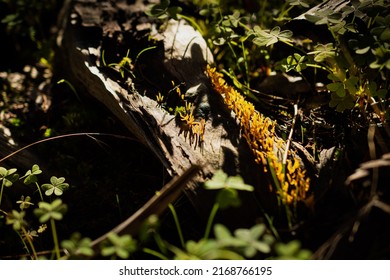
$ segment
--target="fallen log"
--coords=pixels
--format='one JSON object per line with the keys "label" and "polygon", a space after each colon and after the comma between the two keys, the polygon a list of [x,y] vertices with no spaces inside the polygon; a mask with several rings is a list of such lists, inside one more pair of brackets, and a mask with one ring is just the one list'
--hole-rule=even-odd
{"label": "fallen log", "polygon": [[[202,216],[207,217],[213,200],[208,193],[204,195],[199,186],[217,170],[222,169],[230,175],[240,174],[244,178],[246,183],[256,186],[256,199],[252,194],[244,198],[241,215],[235,210],[236,217],[226,214],[229,222],[241,225],[250,225],[261,215],[264,209],[278,209],[275,193],[270,192],[270,173],[264,175],[264,161],[255,160],[261,151],[254,155],[256,149],[247,143],[249,137],[241,137],[244,129],[238,115],[240,103],[236,104],[238,111],[233,111],[226,104],[227,92],[218,92],[218,85],[211,83],[210,70],[206,75],[206,65],[213,63],[213,57],[200,33],[183,20],[170,20],[162,24],[153,20],[145,15],[145,7],[140,0],[133,4],[115,3],[108,1],[97,1],[78,0],[69,5],[62,22],[63,28],[58,40],[63,68],[68,78],[78,89],[86,91],[101,102],[143,143],[153,151],[172,176],[181,175],[192,166],[201,166],[201,172],[187,184],[186,193]],[[271,159],[279,162],[286,157],[289,147],[284,141],[274,141],[267,153],[274,149],[277,153],[277,158]],[[163,107],[161,100],[174,99],[173,104],[184,103],[184,112],[179,110],[180,106]],[[303,162],[294,154],[299,163],[303,167]],[[267,132],[263,137],[269,137]],[[273,131],[269,134],[275,136]]]}
{"label": "fallen log", "polygon": [[[203,180],[217,169],[223,168],[230,173],[240,173],[246,169],[250,169],[251,155],[244,142],[240,140],[239,128],[232,114],[226,110],[219,96],[211,94],[212,89],[208,78],[204,72],[207,62],[212,62],[212,56],[200,34],[183,21],[170,21],[164,32],[154,35],[162,40],[156,49],[148,52],[147,56],[153,57],[152,65],[141,65],[143,76],[138,80],[130,77],[124,82],[114,78],[102,63],[103,51],[107,54],[110,50],[104,48],[104,41],[130,31],[125,30],[126,23],[120,25],[110,20],[102,21],[102,14],[107,14],[106,18],[115,18],[117,14],[126,13],[129,18],[127,23],[143,16],[144,7],[138,3],[124,7],[104,1],[97,3],[93,1],[75,1],[68,14],[66,25],[60,42],[62,62],[68,69],[69,80],[76,85],[78,89],[84,89],[110,109],[126,127],[156,154],[171,175],[180,174],[192,165],[203,166]],[[158,92],[153,87],[160,79],[166,79],[169,85],[173,79],[186,84],[186,98],[191,98],[197,109],[204,109],[199,114],[207,114],[204,125],[205,130],[201,144],[195,142],[191,132],[186,132],[173,114],[166,111],[152,97]],[[133,38],[133,44],[143,44],[142,39]],[[148,32],[152,32],[153,24],[142,24],[148,26]],[[134,28],[141,30],[140,24]],[[160,72],[159,76],[153,76],[156,72]],[[118,42],[118,49],[123,48]],[[161,56],[161,52],[165,52],[165,56]],[[157,65],[162,68],[153,69]],[[152,77],[148,76],[148,70]]]}

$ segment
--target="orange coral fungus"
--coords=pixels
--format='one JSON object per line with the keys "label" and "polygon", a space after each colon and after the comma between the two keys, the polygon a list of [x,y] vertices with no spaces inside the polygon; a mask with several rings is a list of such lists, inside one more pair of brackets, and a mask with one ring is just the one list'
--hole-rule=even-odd
{"label": "orange coral fungus", "polygon": [[275,188],[277,193],[284,203],[290,204],[306,198],[306,194],[309,189],[310,182],[310,178],[307,178],[305,172],[302,168],[298,159],[294,157],[291,151],[288,151],[290,157],[284,165],[279,154],[285,149],[285,145],[284,141],[276,136],[275,131],[275,127],[276,123],[269,118],[256,111],[254,105],[246,100],[243,96],[223,79],[223,75],[208,65],[207,68],[207,73],[216,91],[221,94],[227,107],[233,111],[240,125],[242,133],[254,155],[256,163],[264,165],[264,171],[271,173]]}
{"label": "orange coral fungus", "polygon": [[204,140],[205,126],[205,121],[203,118],[199,121],[195,121],[195,116],[194,118],[193,112],[192,103],[186,101],[185,104],[185,113],[179,113],[180,117],[180,119],[182,122],[182,126],[181,130],[185,132],[184,133],[185,137],[189,132],[190,138],[189,136],[191,145],[195,137],[195,146],[200,145],[202,144]]}

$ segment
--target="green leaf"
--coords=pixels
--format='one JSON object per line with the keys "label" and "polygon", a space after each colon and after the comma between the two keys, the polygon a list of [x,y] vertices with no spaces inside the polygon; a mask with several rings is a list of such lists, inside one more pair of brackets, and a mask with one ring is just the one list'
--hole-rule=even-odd
{"label": "green leaf", "polygon": [[218,242],[214,240],[206,239],[208,240],[202,239],[197,242],[191,240],[187,242],[185,247],[186,253],[177,248],[173,248],[174,253],[176,254],[175,259],[184,259],[201,260],[199,259],[208,260],[242,260],[243,258],[241,255],[227,248],[226,248]]}
{"label": "green leaf", "polygon": [[228,175],[221,170],[217,170],[210,181],[209,179],[206,183],[205,181],[204,187],[207,189],[221,189],[225,188],[225,184],[228,177]]}
{"label": "green leaf", "polygon": [[[358,84],[359,78],[355,76],[352,76],[346,80],[344,84],[346,89],[348,90],[349,94],[354,95],[355,95],[358,89]],[[342,97],[344,96],[339,96]]]}
{"label": "green leaf", "polygon": [[126,235],[118,236],[116,233],[112,232],[107,236],[107,238],[106,242],[102,243],[101,254],[104,256],[110,256],[114,257],[116,256],[123,259],[127,259],[130,255],[132,253],[136,251],[137,247],[137,242],[130,235]]}
{"label": "green leaf", "polygon": [[288,0],[289,4],[292,6],[298,6],[298,5],[303,7],[304,8],[308,8],[310,7],[308,3],[306,2],[308,1],[296,0]]}
{"label": "green leaf", "polygon": [[370,46],[368,46],[362,49],[358,49],[354,52],[357,54],[365,54],[370,50]]}
{"label": "green leaf", "polygon": [[29,201],[31,201],[31,197],[29,196],[25,197],[22,195],[20,200],[15,203],[20,204],[20,209],[23,210],[29,208],[29,206],[33,205],[34,204]]}
{"label": "green leaf", "polygon": [[336,93],[339,97],[344,97],[346,93],[345,94],[344,84],[340,82],[336,82],[338,83],[332,83],[327,85],[327,89],[331,91]]}
{"label": "green leaf", "polygon": [[228,228],[225,226],[221,224],[216,224],[214,227],[214,234],[217,240],[218,239],[224,240],[229,239],[233,237],[230,232]]}
{"label": "green leaf", "polygon": [[239,198],[237,190],[226,188],[228,189],[223,189],[218,192],[216,200],[219,205],[221,209],[225,209],[229,207],[236,207],[240,206],[241,202]]}
{"label": "green leaf", "polygon": [[53,203],[49,203],[42,201],[38,203],[38,208],[34,209],[34,214],[38,217],[40,222],[43,223],[47,222],[51,219],[56,220],[60,220],[63,218],[63,214],[67,211],[67,205],[63,204],[61,199],[57,199],[52,202]]}
{"label": "green leaf", "polygon": [[385,42],[389,42],[390,40],[390,27],[386,27],[385,30],[383,30],[379,38],[381,38],[379,39]]}
{"label": "green leaf", "polygon": [[282,259],[299,260],[309,259],[311,255],[310,251],[305,249],[301,249],[301,245],[300,241],[296,240],[293,240],[288,243],[284,244],[285,243],[279,243],[275,245],[275,250],[278,256],[278,259]]}
{"label": "green leaf", "polygon": [[159,4],[154,4],[148,5],[146,9],[145,14],[152,17],[156,17],[163,18],[167,16],[167,12],[170,2],[169,0],[161,0]]}
{"label": "green leaf", "polygon": [[336,111],[341,112],[345,110],[346,109],[352,109],[355,104],[355,102],[356,98],[352,97],[351,95],[347,94],[343,97],[338,96],[335,92],[332,92],[331,97],[331,101],[329,102],[329,106],[332,107],[336,107]]}
{"label": "green leaf", "polygon": [[314,61],[318,62],[322,62],[326,60],[327,59],[334,59],[335,55],[336,54],[335,49],[332,43],[327,43],[329,44],[319,44],[314,47],[314,51],[307,53],[310,55],[314,55]]}
{"label": "green leaf", "polygon": [[24,220],[24,219],[26,212],[23,211],[19,212],[13,209],[11,213],[7,215],[6,222],[6,224],[12,225],[12,226],[15,231],[18,231],[28,223]]}
{"label": "green leaf", "polygon": [[63,193],[62,189],[58,188],[54,188],[54,194],[57,196],[61,196]]}
{"label": "green leaf", "polygon": [[278,41],[287,42],[291,42],[291,38],[293,34],[290,30],[287,30],[281,31],[281,28],[279,26],[275,26],[272,30],[262,30],[259,26],[255,26],[251,32],[249,33],[255,35],[255,38],[253,39],[253,43],[259,46],[265,46],[267,47],[278,42]]}
{"label": "green leaf", "polygon": [[14,173],[18,170],[16,168],[12,168],[8,170],[3,167],[0,167],[0,181],[3,180],[3,183],[5,187],[9,187],[13,185],[13,183],[17,181],[19,179],[19,175]]}
{"label": "green leaf", "polygon": [[244,181],[241,176],[236,176],[232,177],[229,177],[226,182],[226,186],[229,188],[238,190],[249,191],[253,191],[254,189],[254,187],[250,185],[244,183]]}
{"label": "green leaf", "polygon": [[264,224],[259,224],[254,226],[250,229],[239,229],[235,230],[234,235],[239,239],[246,242],[246,247],[245,245],[244,253],[246,257],[251,258],[258,252],[256,251],[263,253],[268,253],[272,250],[271,249],[270,245],[262,240],[262,236],[264,235],[266,228]]}
{"label": "green leaf", "polygon": [[332,73],[331,73],[327,75],[327,78],[333,81],[340,81],[341,83],[341,79],[336,75]]}
{"label": "green leaf", "polygon": [[69,186],[69,184],[68,183],[64,183],[65,179],[64,177],[56,178],[58,177],[52,176],[50,180],[51,182],[51,184],[44,184],[42,185],[42,189],[45,190],[45,194],[46,196],[50,196],[53,194],[57,195],[55,196],[60,196],[62,195],[64,190],[66,190]]}

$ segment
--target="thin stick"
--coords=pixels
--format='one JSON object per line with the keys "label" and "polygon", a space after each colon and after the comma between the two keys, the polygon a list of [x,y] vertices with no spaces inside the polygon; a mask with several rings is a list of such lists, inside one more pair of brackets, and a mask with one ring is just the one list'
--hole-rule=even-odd
{"label": "thin stick", "polygon": [[292,138],[293,133],[296,121],[298,114],[298,105],[296,104],[294,104],[294,114],[292,122],[292,124],[288,138],[286,143],[286,147],[283,158],[283,165],[286,165],[288,156],[288,152],[291,144]]}

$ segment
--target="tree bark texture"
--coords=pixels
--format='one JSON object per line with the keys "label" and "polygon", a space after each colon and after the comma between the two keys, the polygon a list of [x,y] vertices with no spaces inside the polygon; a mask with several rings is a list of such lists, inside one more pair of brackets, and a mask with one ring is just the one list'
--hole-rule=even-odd
{"label": "tree bark texture", "polygon": [[[204,200],[215,201],[197,187],[213,174],[215,170],[222,169],[230,175],[240,174],[248,184],[261,187],[256,189],[257,200],[265,206],[276,207],[275,195],[269,193],[269,183],[263,173],[263,168],[255,163],[253,156],[245,140],[240,135],[240,128],[232,112],[226,108],[220,95],[214,91],[205,73],[206,65],[213,62],[213,57],[200,33],[183,20],[171,20],[160,26],[144,14],[145,6],[141,0],[129,5],[126,1],[103,1],[77,0],[70,4],[62,22],[63,30],[58,39],[63,67],[67,70],[68,79],[79,89],[83,89],[103,103],[137,138],[154,152],[171,175],[180,175],[192,165],[202,166],[202,171],[191,183],[187,184],[186,194],[198,208],[205,208],[206,216],[210,208],[203,206]],[[197,137],[183,127],[173,113],[161,108],[156,100],[156,94],[161,93],[167,96],[174,88],[172,81],[177,85],[183,85],[185,99],[195,105],[194,114],[196,119],[205,119],[203,143],[199,144]],[[113,62],[117,63],[128,54],[133,58],[133,74],[123,78],[120,73],[107,65]],[[251,219],[261,212],[250,194],[247,199],[251,202],[244,202],[245,213],[250,213]]]}

